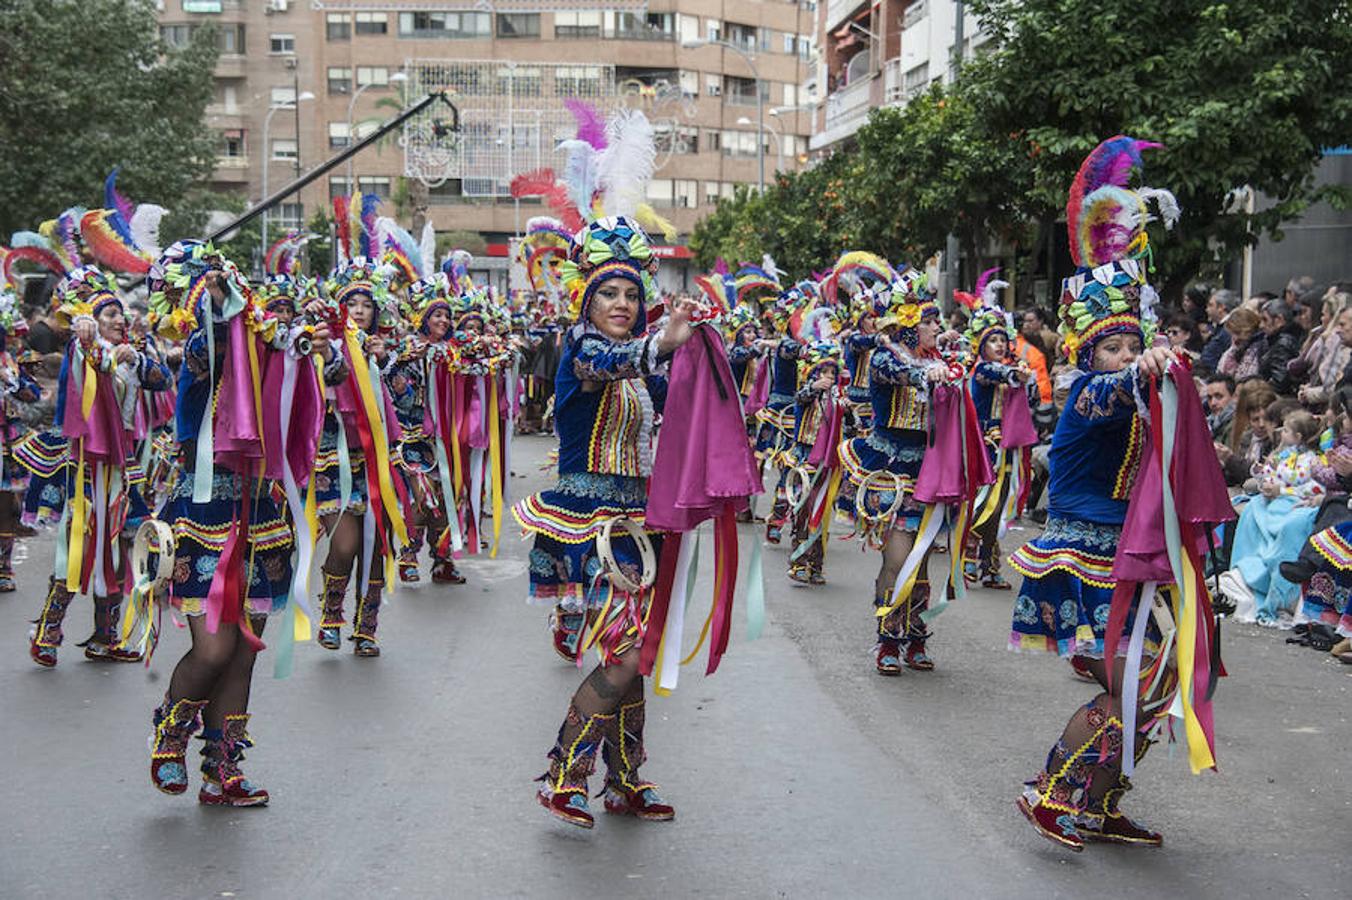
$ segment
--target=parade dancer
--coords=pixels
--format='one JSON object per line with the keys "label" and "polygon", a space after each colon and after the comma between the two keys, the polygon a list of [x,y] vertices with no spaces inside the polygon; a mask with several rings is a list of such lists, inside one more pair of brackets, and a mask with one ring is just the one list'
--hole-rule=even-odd
{"label": "parade dancer", "polygon": [[[817,452],[820,448],[832,448],[839,442],[841,426],[845,416],[844,399],[840,390],[840,346],[824,334],[804,345],[799,364],[799,382],[802,386],[795,395],[793,442],[784,459],[791,466],[790,483],[795,490],[789,498],[792,521],[793,550],[789,558],[788,577],[796,582],[813,585],[825,585],[824,568],[828,526],[839,481],[836,454]],[[825,320],[831,317],[830,309],[820,308],[810,315]],[[805,336],[813,331],[812,325],[805,323]]]}
{"label": "parade dancer", "polygon": [[[1031,427],[1031,413],[1027,411],[1026,386],[1033,374],[1024,361],[1014,362],[1009,348],[1016,333],[1012,317],[998,304],[997,292],[1009,284],[992,278],[1000,270],[991,268],[979,278],[975,294],[955,291],[955,299],[971,311],[966,335],[976,357],[971,376],[970,390],[985,443],[997,480],[978,497],[968,546],[964,550],[964,579],[994,590],[1011,590],[1011,585],[1001,574],[1002,553],[998,542],[1017,506],[1022,485],[1029,485],[1027,455],[1021,442],[1010,453],[1010,439],[1036,443],[1036,433],[1029,427],[1021,435],[1006,434],[1002,427],[1011,404],[1022,403],[1023,419]],[[1022,390],[1025,395],[1022,399],[1015,395]],[[1012,490],[1015,503],[1009,503]]]}
{"label": "parade dancer", "polygon": [[[649,335],[646,310],[657,294],[653,278],[659,262],[643,230],[629,217],[641,204],[654,157],[652,127],[641,113],[626,111],[614,115],[603,134],[589,129],[570,152],[585,157],[568,171],[590,170],[601,173],[600,210],[623,214],[589,221],[579,233],[564,272],[575,326],[567,333],[556,386],[556,420],[560,441],[558,486],[521,501],[512,511],[524,529],[535,536],[530,556],[531,596],[588,616],[589,631],[578,653],[594,646],[601,660],[571,699],[537,797],[552,815],[572,824],[591,828],[594,820],[588,808],[588,778],[603,744],[606,767],[605,809],[650,820],[672,819],[674,811],[636,771],[644,759],[644,683],[639,671],[650,592],[621,589],[602,572],[600,538],[607,537],[608,559],[631,584],[637,584],[641,549],[631,537],[612,536],[607,523],[622,517],[642,528],[647,502],[647,476],[651,473],[654,406],[647,384],[664,370],[674,351],[692,337],[692,301],[677,301],[663,330]],[[581,213],[594,216],[591,183],[572,185]]]}
{"label": "parade dancer", "polygon": [[[878,305],[875,292],[887,292],[893,270],[888,262],[874,254],[861,251],[851,251],[842,255],[823,284],[822,292],[828,302],[834,303],[841,329],[840,340],[842,347],[844,368],[848,378],[846,393],[852,412],[850,424],[855,434],[867,434],[872,426],[872,406],[869,388],[869,374],[871,359],[879,338],[877,325]],[[842,287],[850,289],[850,294],[846,299],[839,296]]]}
{"label": "parade dancer", "polygon": [[[935,663],[926,650],[930,634],[923,615],[930,609],[931,589],[927,561],[944,522],[939,506],[916,500],[916,487],[925,455],[965,457],[966,450],[958,444],[940,446],[936,440],[933,392],[940,386],[961,385],[966,370],[942,357],[938,348],[941,333],[940,312],[924,273],[908,267],[894,274],[886,291],[877,292],[879,337],[870,361],[869,386],[873,421],[870,433],[841,442],[840,455],[845,476],[836,509],[854,523],[856,536],[882,553],[881,567],[875,581],[872,607],[876,608],[876,670],[883,675],[900,675],[902,663],[915,671],[932,671]],[[951,332],[944,337],[949,341],[957,339]]]}
{"label": "parade dancer", "polygon": [[[187,742],[200,727],[203,739],[199,804],[238,807],[265,806],[270,793],[245,777],[240,767],[245,749],[254,746],[248,727],[252,672],[267,619],[286,610],[292,587],[293,532],[265,475],[264,433],[266,416],[278,414],[274,405],[265,413],[265,377],[278,348],[301,354],[301,365],[309,365],[296,341],[305,328],[287,329],[276,316],[269,315],[237,269],[208,244],[182,240],[166,250],[149,275],[150,303],[160,334],[185,341],[176,412],[179,470],[162,517],[173,533],[173,559],[170,603],[187,618],[192,645],[174,668],[163,702],[154,712],[149,776],[156,789],[172,795],[183,794],[189,785],[186,763]],[[313,351],[328,360],[328,376],[336,380],[341,362],[328,344],[325,325],[312,329]],[[320,398],[315,384],[308,427],[311,452],[318,437]]]}
{"label": "parade dancer", "polygon": [[16,529],[19,523],[23,495],[29,484],[30,472],[19,463],[14,454],[15,444],[27,437],[28,429],[21,415],[20,406],[37,402],[41,397],[41,388],[25,367],[17,361],[7,346],[8,340],[26,334],[27,324],[20,314],[17,297],[7,284],[0,282],[0,593],[13,593],[17,588],[12,562]]}
{"label": "parade dancer", "polygon": [[802,347],[801,343],[789,333],[790,317],[805,305],[809,297],[808,288],[815,294],[815,283],[799,283],[785,292],[763,314],[774,343],[769,362],[769,389],[765,406],[756,413],[760,426],[756,442],[756,454],[763,467],[770,466],[779,469],[772,508],[766,519],[766,541],[775,545],[781,541],[783,529],[789,522],[791,512],[786,492],[786,481],[791,465],[785,455],[792,444],[794,421],[794,399],[798,389],[798,362]]}
{"label": "parade dancer", "polygon": [[388,269],[375,261],[381,250],[376,224],[377,197],[361,194],[334,199],[341,260],[325,284],[325,316],[330,332],[341,339],[340,353],[350,377],[326,389],[328,400],[315,477],[319,519],[330,538],[329,552],[322,566],[321,620],[316,641],[327,650],[340,649],[346,594],[359,560],[351,639],[356,657],[373,658],[382,654],[376,635],[387,573],[394,575],[394,556],[408,541],[402,507],[407,496],[390,463],[391,447],[399,441],[398,424],[379,373],[391,357],[386,337],[393,323]]}
{"label": "parade dancer", "polygon": [[[1177,368],[1178,414],[1202,423],[1203,458],[1190,477],[1178,473],[1180,453],[1202,453],[1179,433],[1173,460],[1165,458],[1162,481],[1157,453],[1173,422],[1162,422],[1161,404],[1149,385],[1177,363],[1169,349],[1152,345],[1154,291],[1146,281],[1151,258],[1146,229],[1148,201],[1155,202],[1166,225],[1172,225],[1179,211],[1167,191],[1126,187],[1143,149],[1159,146],[1119,136],[1102,143],[1084,162],[1074,182],[1067,207],[1069,236],[1077,272],[1064,281],[1060,307],[1061,331],[1075,375],[1051,445],[1048,521],[1042,534],[1013,553],[1011,564],[1025,576],[1014,606],[1010,647],[1079,656],[1103,691],[1076,712],[1016,804],[1041,835],[1076,852],[1088,841],[1160,846],[1163,836],[1123,815],[1118,804],[1131,785],[1128,775],[1165,727],[1176,704],[1188,732],[1189,755],[1195,771],[1210,765],[1209,708],[1200,723],[1194,711],[1210,700],[1206,673],[1215,645],[1198,650],[1190,636],[1211,637],[1208,601],[1199,571],[1184,581],[1185,606],[1167,558],[1155,597],[1123,583],[1123,566],[1139,559],[1140,536],[1152,547],[1172,544],[1163,520],[1137,516],[1138,503],[1159,502],[1160,484],[1173,481],[1174,503],[1183,506],[1210,484],[1219,485],[1221,515],[1232,515],[1189,374]],[[1186,539],[1194,519],[1180,515],[1184,545],[1170,556],[1187,568],[1196,564],[1196,546]],[[1132,535],[1134,557],[1122,555],[1130,545],[1124,525],[1146,531]],[[1130,645],[1118,654],[1124,635],[1131,635]]]}

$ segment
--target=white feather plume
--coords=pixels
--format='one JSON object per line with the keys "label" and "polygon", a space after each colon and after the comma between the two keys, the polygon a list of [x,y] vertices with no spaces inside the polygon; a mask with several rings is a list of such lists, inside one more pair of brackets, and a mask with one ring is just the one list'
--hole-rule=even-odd
{"label": "white feather plume", "polygon": [[[1166,189],[1143,187],[1137,191],[1143,204],[1147,205],[1153,200],[1158,211],[1158,218],[1162,221],[1167,229],[1172,229],[1182,213],[1174,194]],[[1153,217],[1147,216],[1146,221],[1151,221]]]}
{"label": "white feather plume", "polygon": [[435,269],[436,251],[436,233],[432,224],[429,220],[424,226],[419,244],[420,254],[424,270],[422,274],[427,277]]}
{"label": "white feather plume", "polygon": [[982,300],[984,305],[989,306],[998,306],[997,297],[999,291],[1009,287],[1009,282],[996,279],[989,282],[984,286]]}
{"label": "white feather plume", "polygon": [[599,184],[602,194],[602,210],[606,216],[635,217],[641,204],[645,204],[647,187],[655,171],[656,153],[654,131],[646,116],[639,110],[620,109],[607,122],[607,147],[601,152],[598,167],[600,172]]}
{"label": "white feather plume", "polygon": [[557,149],[566,153],[566,159],[560,180],[565,184],[569,198],[584,220],[591,219],[592,199],[597,187],[598,153],[591,144],[584,140],[572,139],[559,142]]}
{"label": "white feather plume", "polygon": [[153,204],[140,204],[136,208],[129,224],[134,242],[142,251],[153,259],[158,258],[162,252],[159,233],[162,219],[167,213],[166,208]]}
{"label": "white feather plume", "polygon": [[812,341],[822,341],[829,340],[833,334],[832,323],[832,308],[823,306],[815,308],[805,316],[801,328],[801,333]]}
{"label": "white feather plume", "polygon": [[777,265],[774,259],[769,253],[764,253],[762,259],[762,269],[767,273],[778,281],[784,273]]}

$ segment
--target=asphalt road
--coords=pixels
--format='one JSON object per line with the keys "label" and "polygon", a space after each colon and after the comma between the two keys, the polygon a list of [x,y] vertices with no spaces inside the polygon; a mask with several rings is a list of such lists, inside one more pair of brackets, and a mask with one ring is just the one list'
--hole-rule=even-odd
{"label": "asphalt road", "polygon": [[[1230,676],[1217,699],[1219,773],[1192,776],[1181,750],[1154,749],[1123,808],[1167,835],[1163,850],[1095,847],[1070,855],[1037,836],[1012,806],[1022,781],[1034,773],[1069,714],[1094,693],[1056,660],[1006,652],[1011,595],[979,590],[939,618],[931,648],[939,669],[885,680],[872,672],[870,598],[876,558],[843,543],[829,551],[826,588],[801,588],[783,578],[785,550],[766,551],[768,625],[759,641],[745,642],[741,621],[720,671],[708,680],[692,665],[674,696],[650,700],[648,775],[678,809],[673,823],[642,823],[602,816],[591,833],[553,821],[534,803],[533,786],[579,673],[550,652],[544,610],[525,604],[526,547],[511,528],[498,560],[466,560],[467,587],[400,589],[382,615],[380,660],[300,645],[290,679],[271,678],[272,648],[261,658],[254,688],[254,738],[245,771],[274,796],[266,809],[220,810],[155,792],[148,780],[149,716],[187,639],[170,626],[151,668],[89,664],[69,641],[55,670],[40,670],[27,659],[27,635],[51,561],[51,536],[27,540],[19,592],[0,598],[0,897],[619,897],[1079,897],[1330,897],[1348,892],[1352,802],[1348,755],[1352,671],[1259,628],[1227,625],[1223,634]],[[518,439],[516,495],[548,482],[538,466],[550,444],[545,438]],[[92,618],[88,601],[75,602],[66,633],[82,639]],[[709,596],[705,563],[698,598]]]}

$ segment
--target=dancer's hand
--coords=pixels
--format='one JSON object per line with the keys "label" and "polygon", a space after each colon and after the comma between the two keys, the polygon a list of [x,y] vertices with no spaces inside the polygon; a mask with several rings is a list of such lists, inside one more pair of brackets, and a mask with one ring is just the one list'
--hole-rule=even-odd
{"label": "dancer's hand", "polygon": [[1173,363],[1177,361],[1177,356],[1172,350],[1166,347],[1152,347],[1143,351],[1138,360],[1141,371],[1145,374],[1155,377],[1162,377]]}
{"label": "dancer's hand", "polygon": [[331,359],[332,350],[329,327],[326,323],[321,320],[314,327],[311,338],[312,352],[318,354],[327,361]]}
{"label": "dancer's hand", "polygon": [[129,364],[136,361],[138,354],[135,348],[129,344],[120,344],[113,348],[113,355],[115,363],[120,364]]}
{"label": "dancer's hand", "polygon": [[94,342],[97,331],[96,323],[92,317],[85,316],[81,316],[72,323],[72,331],[81,344],[87,347]]}
{"label": "dancer's hand", "polygon": [[657,341],[659,353],[666,354],[672,353],[690,339],[694,333],[694,327],[691,323],[691,317],[698,308],[698,304],[689,298],[676,301],[672,308],[668,321]]}

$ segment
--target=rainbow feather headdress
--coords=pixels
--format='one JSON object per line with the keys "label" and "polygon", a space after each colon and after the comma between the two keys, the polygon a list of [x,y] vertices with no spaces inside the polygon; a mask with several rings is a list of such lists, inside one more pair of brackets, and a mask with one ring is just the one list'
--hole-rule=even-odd
{"label": "rainbow feather headdress", "polygon": [[3,265],[4,281],[18,289],[19,285],[16,268],[21,262],[36,265],[60,277],[83,265],[80,243],[80,222],[85,213],[82,207],[72,207],[54,219],[43,222],[36,231],[21,231],[12,235],[9,250],[4,254]]}
{"label": "rainbow feather headdress", "polygon": [[198,326],[199,309],[206,301],[207,282],[204,276],[211,271],[220,271],[245,301],[253,299],[247,280],[234,264],[208,243],[195,240],[181,240],[166,248],[150,268],[147,274],[149,321],[158,333],[171,340],[185,340]]}
{"label": "rainbow feather headdress", "polygon": [[954,299],[971,311],[966,335],[974,351],[979,354],[982,346],[987,338],[998,332],[1003,332],[1010,341],[1014,340],[1016,332],[1012,315],[999,303],[999,291],[1009,286],[1008,282],[994,278],[1001,270],[997,267],[984,271],[978,279],[974,292],[954,291]]}
{"label": "rainbow feather headdress", "polygon": [[167,210],[154,204],[133,204],[117,190],[116,182],[118,171],[115,167],[105,180],[103,209],[90,210],[81,216],[79,235],[92,256],[99,263],[117,272],[139,275],[146,275],[160,252],[158,235],[160,223]]}
{"label": "rainbow feather headdress", "polygon": [[[848,251],[841,256],[822,284],[822,296],[835,307],[837,317],[842,323],[854,326],[863,318],[883,314],[887,308],[891,282],[896,274],[887,260],[875,254],[864,251]],[[840,294],[843,287],[849,295],[842,301]]]}
{"label": "rainbow feather headdress", "polygon": [[1097,341],[1111,334],[1135,333],[1147,342],[1154,327],[1156,294],[1146,279],[1151,266],[1147,223],[1153,219],[1148,206],[1153,201],[1166,228],[1171,228],[1180,215],[1176,200],[1169,191],[1147,187],[1127,188],[1133,170],[1142,166],[1142,151],[1163,146],[1120,135],[1104,141],[1084,160],[1072,184],[1066,209],[1068,234],[1076,273],[1063,281],[1059,312],[1061,332],[1071,365],[1092,365],[1092,348]]}
{"label": "rainbow feather headdress", "polygon": [[8,284],[0,283],[0,346],[3,346],[3,338],[15,335],[25,334],[28,330],[28,324],[22,314],[18,296]]}
{"label": "rainbow feather headdress", "polygon": [[397,266],[381,262],[383,251],[378,215],[379,198],[374,195],[357,193],[351,196],[340,196],[333,199],[338,256],[338,264],[330,273],[323,286],[323,292],[334,318],[346,324],[348,302],[359,295],[368,298],[376,308],[374,326],[389,325],[395,301],[389,286]]}
{"label": "rainbow feather headdress", "polygon": [[122,302],[117,294],[115,284],[109,274],[93,266],[80,266],[69,272],[55,286],[52,297],[55,318],[62,326],[67,327],[78,318],[97,316],[100,310],[110,305],[122,306]]}
{"label": "rainbow feather headdress", "polygon": [[558,268],[568,258],[572,237],[561,220],[551,217],[531,217],[527,222],[526,233],[517,246],[518,259],[525,269],[527,277],[533,291],[538,292],[558,293],[562,286]]}

